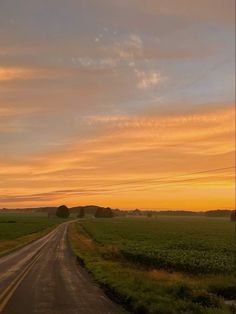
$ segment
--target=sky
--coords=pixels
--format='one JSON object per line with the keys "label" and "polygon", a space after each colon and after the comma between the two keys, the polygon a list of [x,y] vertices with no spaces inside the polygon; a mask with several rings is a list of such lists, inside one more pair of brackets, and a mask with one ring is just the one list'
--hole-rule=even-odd
{"label": "sky", "polygon": [[94,204],[116,208],[171,209],[198,210],[234,208],[234,161],[235,140],[234,136],[235,70],[235,0],[85,0],[39,0],[1,0],[0,5],[0,207],[11,208],[66,205],[70,206]]}

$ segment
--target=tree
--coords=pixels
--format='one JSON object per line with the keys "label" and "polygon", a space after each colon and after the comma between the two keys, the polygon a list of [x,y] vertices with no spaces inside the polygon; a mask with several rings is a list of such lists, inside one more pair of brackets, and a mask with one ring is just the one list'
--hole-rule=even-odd
{"label": "tree", "polygon": [[141,210],[137,209],[136,208],[133,212],[133,215],[137,216],[141,216],[142,214]]}
{"label": "tree", "polygon": [[63,205],[59,207],[58,206],[56,213],[57,216],[61,218],[68,218],[70,214],[68,207],[64,205]]}
{"label": "tree", "polygon": [[84,218],[85,214],[84,206],[83,208],[82,206],[79,210],[77,217],[80,218]]}
{"label": "tree", "polygon": [[112,208],[107,207],[109,208],[101,208],[99,207],[96,212],[95,215],[96,218],[110,218],[114,217],[114,215],[111,209]]}

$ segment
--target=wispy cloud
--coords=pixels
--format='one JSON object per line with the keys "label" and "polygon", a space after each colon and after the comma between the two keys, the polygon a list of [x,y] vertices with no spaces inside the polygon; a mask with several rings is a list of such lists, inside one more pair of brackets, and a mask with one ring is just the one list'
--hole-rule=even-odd
{"label": "wispy cloud", "polygon": [[18,68],[0,67],[0,81],[7,81],[19,79],[24,79],[29,78],[27,79],[34,77],[34,72],[31,70],[30,69]]}
{"label": "wispy cloud", "polygon": [[148,72],[140,71],[136,69],[135,72],[137,76],[138,80],[138,87],[141,89],[146,89],[152,87],[153,87],[166,80],[166,78],[162,76],[160,72],[156,72],[150,71]]}
{"label": "wispy cloud", "polygon": [[132,34],[123,38],[115,40],[112,49],[113,50],[115,54],[117,54],[119,58],[124,59],[132,59],[136,57],[141,57],[143,54],[143,42],[141,38],[136,34]]}

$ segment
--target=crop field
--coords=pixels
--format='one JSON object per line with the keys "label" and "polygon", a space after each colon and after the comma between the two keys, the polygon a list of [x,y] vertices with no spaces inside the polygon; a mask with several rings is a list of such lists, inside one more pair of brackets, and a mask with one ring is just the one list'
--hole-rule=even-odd
{"label": "crop field", "polygon": [[235,299],[236,292],[234,278],[234,223],[224,218],[186,217],[163,217],[153,218],[125,218],[103,219],[84,219],[77,223],[70,226],[69,231],[69,240],[72,249],[77,256],[79,262],[86,267],[96,280],[110,296],[127,308],[131,313],[156,314],[220,314],[233,313],[233,309],[225,305],[224,300],[230,300]]}
{"label": "crop field", "polygon": [[174,271],[182,271],[192,273],[232,273],[234,270],[234,224],[227,219],[209,218],[159,217],[155,219],[124,219],[109,221],[96,221],[92,220],[83,222],[83,226],[93,239],[102,244],[107,244],[117,246],[121,254],[127,259],[133,262],[153,267],[157,267]]}
{"label": "crop field", "polygon": [[5,215],[0,215],[0,240],[11,240],[21,236],[38,232],[44,229],[52,227],[60,221],[59,219],[49,219],[48,217],[41,215],[22,215],[9,214]]}
{"label": "crop field", "polygon": [[48,230],[54,226],[61,222],[61,220],[57,218],[49,219],[46,215],[42,214],[43,215],[37,214],[0,214],[0,254],[7,251],[11,249],[22,245],[41,236]]}

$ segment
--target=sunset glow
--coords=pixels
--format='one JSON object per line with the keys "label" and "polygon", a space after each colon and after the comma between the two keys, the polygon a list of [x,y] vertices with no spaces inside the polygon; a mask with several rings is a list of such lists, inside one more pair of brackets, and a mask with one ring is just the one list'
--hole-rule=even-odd
{"label": "sunset glow", "polygon": [[[223,7],[220,0],[136,1],[73,1],[19,1],[10,0],[0,3],[0,38],[1,42],[0,59],[0,207],[33,207],[65,204],[69,206],[94,204],[119,208],[172,209],[198,210],[234,208],[235,138],[234,101],[235,77],[234,40],[234,0],[226,0]],[[42,15],[45,10],[51,14]]]}

